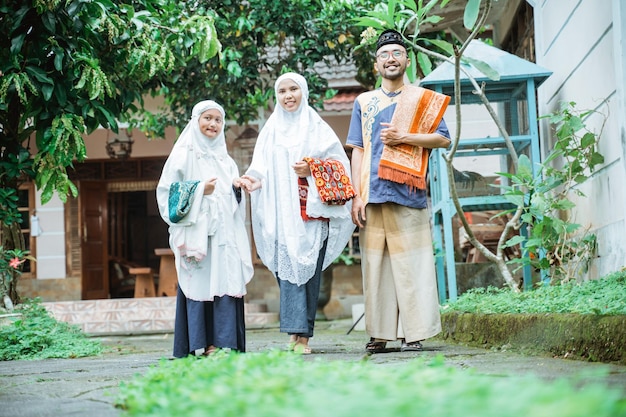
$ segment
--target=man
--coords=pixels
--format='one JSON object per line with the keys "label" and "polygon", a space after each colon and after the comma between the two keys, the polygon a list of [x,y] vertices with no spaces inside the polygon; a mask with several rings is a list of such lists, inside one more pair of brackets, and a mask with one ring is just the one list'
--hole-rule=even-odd
{"label": "man", "polygon": [[365,348],[370,353],[384,352],[388,341],[401,340],[401,351],[422,351],[421,341],[434,336],[441,331],[434,259],[426,192],[426,174],[429,149],[450,146],[449,133],[442,117],[450,97],[415,86],[404,83],[404,74],[409,63],[406,46],[400,33],[394,30],[386,30],[377,39],[375,68],[382,78],[382,88],[361,94],[355,102],[346,145],[352,147],[352,178],[357,197],[353,200],[352,220],[360,229],[360,241],[365,301],[365,326],[370,339]]}

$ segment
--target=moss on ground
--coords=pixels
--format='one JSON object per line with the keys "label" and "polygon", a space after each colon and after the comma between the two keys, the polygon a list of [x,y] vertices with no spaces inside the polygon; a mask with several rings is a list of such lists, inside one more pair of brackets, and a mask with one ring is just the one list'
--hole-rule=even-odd
{"label": "moss on ground", "polygon": [[548,353],[554,356],[597,362],[615,363],[626,365],[626,316],[620,315],[605,316],[601,315],[558,314],[488,314],[449,312],[442,314],[442,323],[443,327],[442,338],[469,345],[490,348],[496,348],[506,345],[523,350]]}

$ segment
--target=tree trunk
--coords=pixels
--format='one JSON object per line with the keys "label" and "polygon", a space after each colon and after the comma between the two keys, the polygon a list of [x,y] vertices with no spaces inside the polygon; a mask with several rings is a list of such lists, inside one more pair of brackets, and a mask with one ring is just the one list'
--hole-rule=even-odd
{"label": "tree trunk", "polygon": [[[11,268],[2,273],[0,277],[0,299],[7,310],[12,310],[13,306],[20,302],[20,298],[17,289],[18,280],[20,275],[18,271]],[[0,230],[0,245],[3,251],[16,249],[25,250],[25,240],[20,228],[19,223],[13,223],[9,225],[3,224]]]}

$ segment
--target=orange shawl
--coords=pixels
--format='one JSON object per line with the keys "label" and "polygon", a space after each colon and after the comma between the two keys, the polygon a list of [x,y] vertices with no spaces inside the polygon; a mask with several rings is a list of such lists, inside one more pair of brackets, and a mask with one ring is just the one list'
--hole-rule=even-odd
{"label": "orange shawl", "polygon": [[[406,85],[398,101],[391,122],[400,132],[417,133],[435,133],[450,100],[450,97],[434,91],[414,86]],[[379,178],[408,185],[413,188],[425,189],[429,152],[426,148],[404,144],[394,146],[384,146],[379,166],[378,173]]]}

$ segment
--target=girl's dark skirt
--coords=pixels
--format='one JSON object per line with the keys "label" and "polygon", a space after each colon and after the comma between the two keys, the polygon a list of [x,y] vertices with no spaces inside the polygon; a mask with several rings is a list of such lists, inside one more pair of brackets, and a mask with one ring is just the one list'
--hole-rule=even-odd
{"label": "girl's dark skirt", "polygon": [[179,288],[177,294],[173,357],[180,358],[193,354],[196,350],[205,348],[212,345],[218,348],[229,348],[241,352],[245,352],[245,328],[244,299],[227,296],[215,297],[213,302],[189,300]]}

